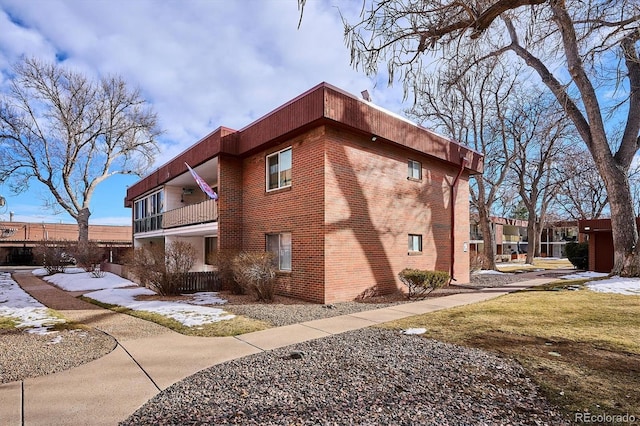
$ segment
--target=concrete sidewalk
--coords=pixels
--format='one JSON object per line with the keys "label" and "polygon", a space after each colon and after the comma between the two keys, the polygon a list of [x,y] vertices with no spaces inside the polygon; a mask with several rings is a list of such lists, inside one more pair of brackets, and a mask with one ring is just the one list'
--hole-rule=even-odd
{"label": "concrete sidewalk", "polygon": [[[230,337],[207,338],[186,336],[170,331],[139,339],[122,339],[114,335],[118,342],[116,349],[102,358],[63,372],[0,385],[0,425],[115,425],[126,418],[152,397],[169,386],[205,368],[237,358],[297,343],[341,333],[411,316],[487,300],[515,291],[553,281],[546,278],[535,278],[502,287],[427,299],[364,312],[317,320]],[[73,296],[66,294],[55,294],[60,298]]]}

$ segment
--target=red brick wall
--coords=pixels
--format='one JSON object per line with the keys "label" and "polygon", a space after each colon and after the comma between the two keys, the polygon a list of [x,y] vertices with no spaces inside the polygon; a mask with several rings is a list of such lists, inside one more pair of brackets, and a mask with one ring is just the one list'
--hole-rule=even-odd
{"label": "red brick wall", "polygon": [[[324,204],[323,181],[324,148],[323,139],[324,128],[320,127],[261,153],[249,157],[244,160],[243,189],[243,226],[244,232],[243,247],[248,250],[265,250],[265,235],[271,233],[292,232],[292,271],[278,273],[279,293],[320,303],[324,302],[323,208]],[[292,146],[292,187],[266,193],[266,156]]]}
{"label": "red brick wall", "polygon": [[[266,233],[292,232],[292,271],[279,273],[280,293],[316,302],[325,303],[349,300],[373,289],[382,294],[402,288],[396,274],[405,267],[449,271],[451,256],[451,231],[450,190],[458,168],[401,147],[373,142],[369,138],[340,129],[322,126],[263,152],[244,158],[242,170],[242,248],[248,250],[264,250]],[[454,273],[458,283],[469,282],[468,253],[463,252],[464,242],[468,242],[469,222],[468,199],[468,176],[464,173],[460,178],[456,204],[456,260]],[[292,146],[292,187],[266,193],[265,184],[266,175],[265,164],[266,155]],[[408,255],[408,233],[423,235],[423,251],[421,255]],[[409,159],[422,162],[422,181],[407,180],[407,163]],[[221,216],[220,231],[226,232]],[[227,165],[221,160],[221,170]],[[221,179],[221,192],[225,184]]]}
{"label": "red brick wall", "polygon": [[243,228],[242,224],[243,206],[243,190],[242,185],[243,167],[242,160],[228,155],[219,155],[218,180],[219,183],[218,188],[219,192],[218,209],[219,213],[218,222],[218,247],[220,250],[229,249],[242,249]]}
{"label": "red brick wall", "polygon": [[[326,260],[326,302],[352,299],[371,289],[385,293],[402,287],[396,275],[405,267],[449,271],[451,255],[451,232],[450,189],[458,169],[412,151],[371,141],[368,137],[360,137],[342,130],[331,130],[327,142],[325,181],[327,234],[325,238]],[[454,272],[459,282],[468,282],[468,254],[463,252],[464,242],[468,240],[469,220],[467,175],[460,178],[456,209],[456,252],[458,256]],[[421,255],[408,255],[408,237],[410,233],[423,235],[423,251]],[[407,180],[407,164],[409,159],[422,162],[422,181]]]}

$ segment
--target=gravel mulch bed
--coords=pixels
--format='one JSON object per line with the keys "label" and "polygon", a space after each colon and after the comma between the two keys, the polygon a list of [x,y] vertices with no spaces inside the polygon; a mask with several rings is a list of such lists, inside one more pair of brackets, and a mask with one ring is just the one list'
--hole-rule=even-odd
{"label": "gravel mulch bed", "polygon": [[450,425],[537,425],[557,425],[570,424],[543,397],[518,364],[486,352],[383,329],[363,329],[270,351],[221,364],[202,371],[168,388],[152,399],[121,424],[182,425],[186,424],[301,425],[404,425],[427,424]]}
{"label": "gravel mulch bed", "polygon": [[[383,296],[372,297],[358,302],[343,302],[325,305],[306,302],[295,299],[280,296],[276,296],[274,302],[269,304],[254,302],[251,296],[243,295],[235,295],[225,292],[220,295],[228,302],[222,307],[231,313],[265,321],[275,326],[284,326],[318,319],[350,314],[377,309],[414,301],[409,299],[401,292]],[[470,292],[483,288],[498,287],[515,282],[527,279],[527,277],[519,274],[472,274],[470,283],[462,285],[452,285],[446,288],[435,290],[427,297],[439,297],[457,293]]]}
{"label": "gravel mulch bed", "polygon": [[99,331],[90,329],[73,329],[71,330],[64,330],[45,335],[32,334],[20,331],[0,332],[0,383],[6,383],[54,373],[66,370],[94,360],[107,354],[115,348],[116,342],[113,338]]}
{"label": "gravel mulch bed", "polygon": [[[92,328],[85,330],[64,330],[54,334],[41,336],[18,331],[0,332],[0,384],[62,371],[93,360],[105,355],[115,348],[116,341],[106,334]],[[255,303],[250,296],[236,296],[229,294],[222,295],[229,303],[223,307],[236,314],[266,321],[275,326],[281,326],[319,319],[371,310],[408,302],[402,293],[390,295],[370,298],[363,302],[346,302],[327,305],[315,304],[294,299],[278,296],[273,304]],[[94,311],[81,310],[77,311],[63,311],[69,319],[92,326],[117,336],[123,341],[156,335],[167,331],[165,328],[153,323],[128,316],[105,311],[103,315],[96,315]],[[448,289],[437,290],[430,296],[437,296],[468,291],[474,291],[473,287],[493,287],[524,279],[521,275],[512,274],[473,275],[471,283],[462,287],[453,286]],[[92,304],[93,309],[101,310]]]}

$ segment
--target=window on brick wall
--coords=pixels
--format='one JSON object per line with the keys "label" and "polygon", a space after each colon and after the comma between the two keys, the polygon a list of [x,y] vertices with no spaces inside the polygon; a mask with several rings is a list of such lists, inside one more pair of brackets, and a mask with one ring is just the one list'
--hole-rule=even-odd
{"label": "window on brick wall", "polygon": [[266,250],[274,254],[274,262],[277,268],[282,271],[291,271],[291,233],[280,233],[276,234],[266,234]]}
{"label": "window on brick wall", "polygon": [[267,156],[267,162],[266,160],[267,168],[267,190],[274,190],[291,186],[292,153],[291,147]]}
{"label": "window on brick wall", "polygon": [[408,160],[408,179],[421,180],[422,176],[422,167],[420,162],[413,160]]}
{"label": "window on brick wall", "polygon": [[408,251],[411,253],[421,253],[422,251],[422,235],[416,234],[409,234],[408,237]]}

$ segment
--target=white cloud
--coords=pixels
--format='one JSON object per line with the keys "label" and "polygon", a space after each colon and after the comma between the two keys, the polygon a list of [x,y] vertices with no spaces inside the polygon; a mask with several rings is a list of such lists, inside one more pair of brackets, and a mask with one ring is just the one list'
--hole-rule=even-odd
{"label": "white cloud", "polygon": [[[241,2],[194,0],[187,1],[119,0],[108,1],[60,0],[4,0],[0,9],[0,71],[6,73],[7,67],[22,55],[33,56],[48,60],[63,59],[65,64],[93,77],[110,73],[122,75],[132,87],[138,87],[159,115],[160,125],[165,132],[161,138],[161,152],[156,165],[163,164],[220,126],[240,129],[324,80],[356,95],[367,88],[381,106],[398,113],[403,111],[401,87],[390,89],[371,80],[350,66],[349,52],[344,43],[340,13],[356,18],[360,6],[348,4],[339,10],[329,1],[307,2],[301,28],[297,29],[299,14],[296,1],[266,0],[249,0]],[[129,216],[130,211],[121,207],[126,188],[117,188],[110,204],[120,208],[116,213],[94,211],[92,215]],[[0,78],[0,91],[4,81]]]}

